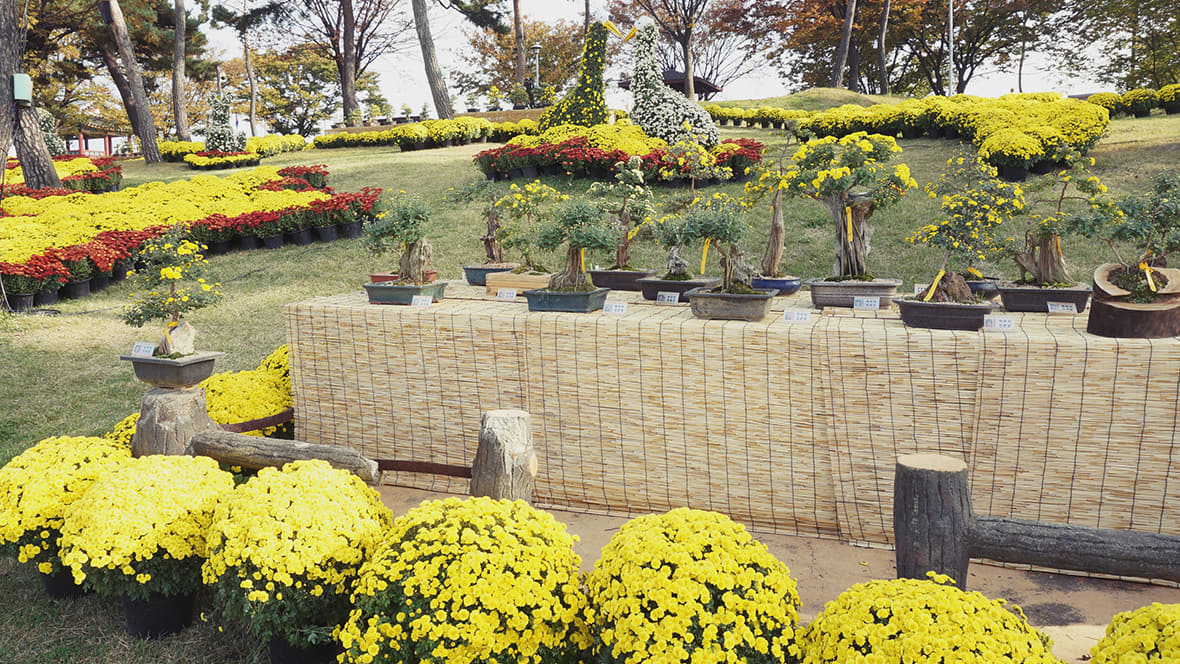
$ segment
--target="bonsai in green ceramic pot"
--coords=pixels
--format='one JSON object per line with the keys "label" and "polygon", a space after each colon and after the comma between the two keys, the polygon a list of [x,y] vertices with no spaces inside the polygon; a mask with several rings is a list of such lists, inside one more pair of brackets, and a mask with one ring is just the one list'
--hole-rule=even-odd
{"label": "bonsai in green ceramic pot", "polygon": [[530,311],[570,311],[587,312],[602,309],[609,288],[597,288],[585,268],[585,251],[609,251],[615,247],[616,234],[601,209],[592,203],[568,200],[540,221],[533,236],[534,245],[545,250],[565,250],[565,261],[563,269],[553,274],[547,288],[526,290],[524,294],[528,300]]}
{"label": "bonsai in green ceramic pot", "polygon": [[426,233],[430,223],[430,212],[426,205],[419,201],[408,198],[399,198],[387,210],[365,229],[364,241],[367,248],[375,254],[400,253],[398,280],[364,284],[371,303],[390,304],[411,304],[415,296],[430,296],[434,302],[443,298],[446,282],[433,282],[428,272],[433,250]]}

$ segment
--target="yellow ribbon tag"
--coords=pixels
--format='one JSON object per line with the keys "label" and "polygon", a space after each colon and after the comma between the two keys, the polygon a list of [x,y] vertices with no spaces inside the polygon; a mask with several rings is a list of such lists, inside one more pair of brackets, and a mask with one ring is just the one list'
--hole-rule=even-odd
{"label": "yellow ribbon tag", "polygon": [[1058,255],[1061,256],[1063,255],[1061,248],[1061,240],[1060,236],[1055,236],[1056,250]]}
{"label": "yellow ribbon tag", "polygon": [[922,299],[924,301],[930,301],[940,281],[945,275],[945,270],[941,270],[928,288],[925,295]]}
{"label": "yellow ribbon tag", "polygon": [[585,263],[585,247],[580,250],[580,264],[581,270],[584,274],[586,272]]}
{"label": "yellow ribbon tag", "polygon": [[1139,267],[1145,274],[1146,280],[1150,288],[1153,292],[1157,292],[1157,288],[1152,277],[1153,269],[1145,262],[1140,262]]}
{"label": "yellow ribbon tag", "polygon": [[982,272],[972,267],[967,268],[968,273],[979,278],[983,278]]}
{"label": "yellow ribbon tag", "polygon": [[706,267],[707,254],[711,243],[711,238],[706,238],[703,246],[701,264],[700,271],[699,273],[703,275],[705,271]]}
{"label": "yellow ribbon tag", "polygon": [[849,244],[852,244],[853,227],[852,222],[852,214],[850,206],[846,206],[846,227],[847,233],[846,237]]}

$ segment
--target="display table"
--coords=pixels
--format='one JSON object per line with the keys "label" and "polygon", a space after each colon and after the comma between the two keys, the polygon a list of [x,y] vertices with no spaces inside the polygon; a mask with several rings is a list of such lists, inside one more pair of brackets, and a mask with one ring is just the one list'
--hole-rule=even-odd
{"label": "display table", "polygon": [[[1180,455],[1176,439],[1180,390],[1180,339],[1118,340],[1085,334],[1085,316],[1015,315],[1015,330],[963,332],[906,328],[893,312],[813,311],[810,322],[786,322],[782,308],[811,308],[806,293],[779,300],[775,315],[758,324],[693,319],[687,305],[646,303],[630,293],[612,293],[610,301],[627,301],[625,314],[529,313],[524,301],[498,301],[477,288],[450,286],[446,299],[424,308],[370,305],[362,292],[313,299],[286,306],[298,438],[313,443],[350,445],[369,458],[470,465],[477,446],[481,413],[513,407],[531,412],[539,464],[536,502],[629,515],[684,506],[719,511],[758,529],[879,544],[891,541],[893,465],[898,454],[942,453],[967,461],[976,513],[1087,526],[1180,534]],[[465,480],[399,472],[386,480],[415,487],[466,493]]]}

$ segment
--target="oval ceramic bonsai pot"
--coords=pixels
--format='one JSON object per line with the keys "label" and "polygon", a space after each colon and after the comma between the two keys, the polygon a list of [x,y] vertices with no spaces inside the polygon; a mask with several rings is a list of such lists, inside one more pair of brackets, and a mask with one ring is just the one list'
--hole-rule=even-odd
{"label": "oval ceramic bonsai pot", "polygon": [[384,281],[377,283],[363,284],[371,304],[388,304],[407,305],[411,304],[415,296],[428,295],[435,301],[443,300],[447,281],[433,282],[421,285],[403,284],[398,281]]}
{"label": "oval ceramic bonsai pot", "polygon": [[897,289],[902,283],[900,279],[887,279],[879,278],[872,281],[827,281],[823,279],[811,279],[806,282],[810,290],[813,305],[819,307],[831,306],[846,307],[854,307],[855,297],[879,297],[879,308],[887,308],[896,294]]}
{"label": "oval ceramic bonsai pot", "polygon": [[705,288],[695,288],[686,293],[690,303],[692,313],[696,318],[727,320],[761,321],[769,314],[772,301],[778,292],[772,289],[749,294],[714,293]]}
{"label": "oval ceramic bonsai pot", "polygon": [[792,295],[799,291],[802,285],[802,278],[790,276],[780,277],[768,277],[758,276],[751,279],[751,286],[756,289],[774,289],[778,291],[777,296],[787,296]]}
{"label": "oval ceramic bonsai pot", "polygon": [[997,286],[1004,309],[1010,312],[1031,312],[1048,313],[1048,302],[1066,302],[1074,304],[1078,313],[1084,311],[1092,290],[1089,285],[1079,283],[1076,287],[1068,288],[1052,288],[1018,285],[1011,283],[1004,283]]}
{"label": "oval ceramic bonsai pot", "polygon": [[601,310],[611,289],[601,287],[590,291],[576,291],[572,292],[556,291],[545,289],[532,289],[526,290],[522,293],[527,299],[529,311],[545,311],[587,313],[593,311]]}
{"label": "oval ceramic bonsai pot", "polygon": [[[399,275],[395,273],[369,273],[371,283],[377,283],[398,281]],[[433,282],[436,280],[437,274],[437,270],[426,270],[425,275],[428,281]]]}
{"label": "oval ceramic bonsai pot", "polygon": [[672,292],[677,293],[679,302],[688,304],[689,300],[686,295],[687,291],[697,288],[711,289],[721,282],[720,277],[700,277],[692,279],[678,280],[669,280],[656,277],[642,277],[635,282],[640,287],[644,300],[657,301],[659,292]]}
{"label": "oval ceramic bonsai pot", "polygon": [[588,270],[587,272],[595,286],[614,290],[633,291],[640,291],[641,287],[636,282],[640,279],[654,276],[658,272],[653,270]]}
{"label": "oval ceramic bonsai pot", "polygon": [[978,280],[965,280],[973,295],[991,300],[999,296],[999,292],[997,288],[998,279],[986,277],[984,279]]}
{"label": "oval ceramic bonsai pot", "polygon": [[202,351],[175,359],[158,357],[144,357],[129,355],[120,356],[120,360],[131,361],[137,378],[157,387],[175,389],[181,389],[195,386],[212,374],[215,360],[225,353],[220,352]]}
{"label": "oval ceramic bonsai pot", "polygon": [[465,278],[469,285],[478,286],[486,286],[487,275],[493,273],[509,271],[519,266],[517,263],[503,263],[499,264],[466,266],[463,267]]}
{"label": "oval ceramic bonsai pot", "polygon": [[919,299],[897,299],[902,321],[909,327],[933,329],[976,331],[983,327],[985,316],[993,310],[994,306],[988,303],[925,302]]}

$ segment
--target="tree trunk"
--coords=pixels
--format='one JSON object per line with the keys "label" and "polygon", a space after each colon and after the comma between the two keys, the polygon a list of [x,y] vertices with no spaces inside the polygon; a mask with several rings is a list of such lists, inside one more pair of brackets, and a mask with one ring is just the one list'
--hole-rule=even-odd
{"label": "tree trunk", "polygon": [[0,105],[0,154],[7,156],[9,148],[12,144],[15,118],[14,107],[8,100],[13,99],[13,84],[12,75],[15,71],[19,55],[18,5],[16,0],[0,0],[0,100],[4,100]]}
{"label": "tree trunk", "polygon": [[889,89],[885,43],[891,6],[891,0],[884,0],[877,38],[878,80],[879,86],[878,93],[882,95],[889,95]]}
{"label": "tree trunk", "polygon": [[860,57],[860,49],[851,44],[847,59],[847,89],[854,92],[861,92],[860,77],[860,68],[861,64]]}
{"label": "tree trunk", "polygon": [[1073,283],[1073,279],[1069,274],[1064,262],[1064,258],[1059,248],[1061,239],[1055,235],[1047,237],[1026,239],[1026,243],[1031,247],[1028,251],[1014,254],[1014,260],[1023,273],[1028,273],[1031,280],[1037,285],[1041,285],[1053,283]]}
{"label": "tree trunk", "polygon": [[141,150],[147,163],[160,163],[161,158],[157,144],[154,122],[141,76],[123,14],[118,0],[110,0],[112,20],[112,28],[128,82],[132,98],[135,102],[136,112],[132,113],[129,108],[129,118],[141,143]]}
{"label": "tree trunk", "polygon": [[515,49],[515,82],[523,86],[526,78],[525,38],[520,5],[520,0],[513,0],[513,22]]}
{"label": "tree trunk", "polygon": [[845,18],[842,30],[830,81],[830,88],[842,88],[845,67],[853,28],[856,5],[856,0],[847,0],[845,10]]}
{"label": "tree trunk", "polygon": [[152,388],[143,397],[140,415],[132,441],[132,452],[135,457],[157,454],[172,455],[187,455],[191,438],[199,432],[209,430],[219,430],[219,426],[208,417],[204,388],[197,387],[186,389]]}
{"label": "tree trunk", "polygon": [[761,266],[761,274],[765,277],[777,277],[780,273],[779,267],[784,250],[783,245],[785,233],[782,210],[782,188],[776,188],[772,197],[770,233]]}
{"label": "tree trunk", "polygon": [[972,514],[966,464],[961,460],[932,454],[898,456],[895,469],[893,516],[897,578],[925,579],[928,571],[949,575],[960,589],[965,589],[969,562],[968,551]]}
{"label": "tree trunk", "polygon": [[356,94],[357,63],[356,58],[356,25],[352,0],[341,0],[341,5],[343,16],[343,54],[339,66],[343,111],[346,122],[356,111],[360,110]]}
{"label": "tree trunk", "polygon": [[191,141],[188,125],[185,71],[185,37],[187,16],[183,0],[174,0],[174,24],[172,90],[174,119],[178,141]]}
{"label": "tree trunk", "polygon": [[[129,83],[119,63],[117,54],[104,47],[101,52],[102,59],[128,113],[129,119],[138,114],[138,108],[132,95]],[[130,124],[135,125],[134,119]]]}
{"label": "tree trunk", "polygon": [[[14,138],[17,156],[22,168],[26,185],[33,188],[61,187],[61,183],[53,164],[52,158],[45,144],[36,109],[32,107],[20,107],[16,109]],[[9,83],[11,86],[11,75],[9,75]]]}
{"label": "tree trunk", "polygon": [[255,74],[253,69],[251,52],[246,35],[243,33],[242,39],[244,54],[244,65],[247,78],[249,94],[249,123],[252,137],[257,136],[257,90]]}
{"label": "tree trunk", "polygon": [[[867,256],[870,250],[870,242],[873,232],[867,221],[874,207],[871,195],[861,194],[846,198],[842,196],[829,197],[822,201],[828,208],[836,224],[836,259],[833,269],[833,276],[854,276],[867,274]],[[847,233],[851,216],[851,236]]]}
{"label": "tree trunk", "polygon": [[567,251],[564,271],[556,273],[550,278],[549,290],[578,291],[588,289],[592,284],[588,276],[582,268],[582,257],[580,249],[570,247]]}
{"label": "tree trunk", "polygon": [[694,67],[693,55],[691,50],[692,32],[690,28],[686,33],[685,38],[681,45],[683,52],[685,74],[684,91],[685,95],[689,101],[696,101]]}
{"label": "tree trunk", "polygon": [[495,208],[493,199],[493,203],[489,208],[486,221],[487,231],[485,235],[481,239],[484,245],[486,255],[489,263],[503,263],[503,250],[498,241],[497,234],[501,226],[498,220],[498,213]]}
{"label": "tree trunk", "polygon": [[437,114],[439,119],[453,119],[454,114],[450,103],[449,96],[436,56],[435,47],[431,34],[428,20],[426,0],[412,0],[413,17],[423,57],[427,80],[430,87]]}
{"label": "tree trunk", "polygon": [[474,497],[486,496],[498,500],[515,500],[532,501],[538,462],[534,449],[530,414],[522,410],[494,410],[483,413],[477,450],[471,469],[470,495]]}
{"label": "tree trunk", "polygon": [[215,428],[201,431],[191,437],[188,450],[191,454],[211,457],[223,464],[253,470],[269,467],[279,468],[290,462],[306,459],[317,459],[327,461],[332,467],[352,472],[368,484],[379,483],[380,475],[377,463],[364,457],[349,447],[338,445],[324,445],[293,441],[268,439],[263,437],[242,435]]}
{"label": "tree trunk", "polygon": [[584,17],[584,36],[587,35],[590,27],[591,19],[591,15],[590,0],[585,0]]}
{"label": "tree trunk", "polygon": [[428,282],[425,272],[432,254],[432,246],[427,239],[423,238],[408,245],[400,258],[399,267],[399,283],[424,284]]}

